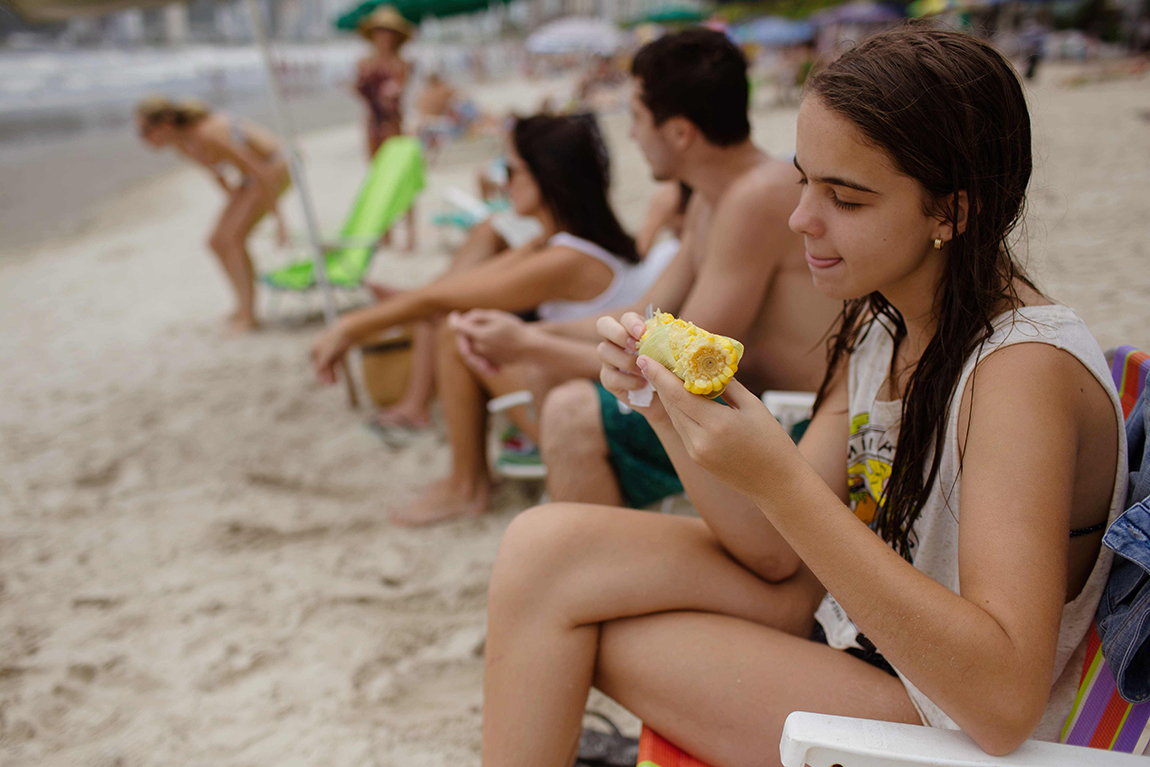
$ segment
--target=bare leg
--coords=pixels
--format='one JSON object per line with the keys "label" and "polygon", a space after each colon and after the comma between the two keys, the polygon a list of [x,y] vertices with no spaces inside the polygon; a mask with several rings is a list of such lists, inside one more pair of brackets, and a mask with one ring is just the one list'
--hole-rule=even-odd
{"label": "bare leg", "polygon": [[700,612],[670,612],[601,624],[594,685],[631,710],[653,729],[705,762],[714,766],[777,763],[778,745],[786,716],[796,710],[915,724],[922,724],[900,680],[846,653],[739,618]]}
{"label": "bare leg", "polygon": [[396,404],[382,410],[374,417],[375,422],[384,426],[395,425],[417,429],[427,428],[431,425],[430,404],[435,394],[436,382],[436,337],[439,320],[422,320],[414,323],[412,330],[412,367],[407,387],[402,398]]}
{"label": "bare leg", "polygon": [[[800,637],[809,635],[813,612],[824,590],[805,568],[787,581],[770,584],[730,559],[703,521],[611,507],[555,503],[522,513],[510,524],[501,544],[490,585],[485,659],[483,757],[484,765],[567,765],[578,736],[582,711],[596,668],[601,623],[636,616],[683,610],[717,613]],[[616,665],[604,664],[604,686],[611,695],[623,695]],[[747,667],[742,658],[731,664],[731,647],[712,654],[710,664],[729,664],[728,672]],[[690,664],[672,660],[659,670],[671,679],[696,671]],[[723,684],[733,706],[740,702],[735,684]],[[696,703],[688,696],[678,698],[689,712]],[[658,719],[668,738],[680,734]],[[624,699],[645,717],[647,712],[629,697]]]}
{"label": "bare leg", "polygon": [[485,431],[487,422],[486,395],[480,383],[458,354],[453,331],[444,322],[436,336],[436,382],[439,389],[452,452],[452,471],[449,478],[434,485],[409,508],[391,513],[393,523],[404,525],[424,525],[459,517],[478,516],[487,510],[491,484],[487,464]]}
{"label": "bare leg", "polygon": [[246,247],[246,239],[255,225],[269,210],[262,191],[255,183],[249,183],[238,190],[223,213],[211,240],[212,247],[227,265],[237,300],[237,310],[230,323],[231,330],[244,331],[255,329],[258,325],[255,312],[255,271]]}
{"label": "bare leg", "polygon": [[[414,364],[408,386],[402,399],[397,404],[380,412],[375,421],[381,425],[400,425],[412,428],[427,428],[430,424],[430,406],[436,391],[436,337],[439,322],[416,322],[413,329],[413,356]],[[470,268],[494,256],[505,247],[504,241],[486,221],[472,229],[466,241],[457,251],[446,273],[456,273]],[[368,285],[379,301],[398,292],[386,286],[378,285]]]}
{"label": "bare leg", "polygon": [[542,407],[540,444],[541,454],[548,468],[547,490],[553,500],[595,503],[611,506],[623,506],[623,500],[619,484],[609,460],[609,449],[603,427],[598,396],[592,382],[585,379],[576,379],[557,386],[547,396]]}

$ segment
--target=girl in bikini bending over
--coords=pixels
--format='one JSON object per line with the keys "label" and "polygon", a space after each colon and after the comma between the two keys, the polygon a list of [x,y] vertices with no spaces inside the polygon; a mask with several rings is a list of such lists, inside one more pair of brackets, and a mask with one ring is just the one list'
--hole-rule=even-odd
{"label": "girl in bikini bending over", "polygon": [[1032,736],[1054,741],[1073,701],[1085,640],[1111,562],[1100,533],[1125,500],[1125,449],[1120,410],[1102,352],[1075,312],[1044,297],[1022,272],[1010,249],[1032,168],[1030,120],[1017,73],[989,44],[955,32],[908,27],[874,36],[811,78],[799,111],[796,160],[804,187],[790,227],[804,237],[811,276],[820,291],[843,301],[812,423],[797,448],[759,400],[733,381],[721,404],[689,393],[675,375],[634,351],[643,326],[637,314],[600,318],[602,382],[620,398],[651,380],[659,396],[643,411],[667,449],[701,520],[622,509],[558,504],[529,510],[513,520],[503,539],[491,581],[484,690],[483,765],[570,765],[588,690],[596,685],[677,745],[716,767],[774,762],[784,718],[794,709],[963,729],[987,752],[1004,755]]}
{"label": "girl in bikini bending over", "polygon": [[[290,172],[275,137],[261,128],[209,110],[207,106],[197,101],[172,102],[162,97],[149,97],[137,106],[137,128],[141,139],[154,148],[171,147],[188,159],[207,168],[227,195],[227,202],[209,238],[209,246],[218,258],[235,293],[237,308],[227,321],[233,331],[251,331],[258,326],[254,305],[254,270],[245,241],[257,223],[270,211],[276,216],[277,236],[281,243],[286,241],[286,230],[276,202],[290,184]],[[239,172],[240,180],[228,179],[224,172],[228,164]]]}

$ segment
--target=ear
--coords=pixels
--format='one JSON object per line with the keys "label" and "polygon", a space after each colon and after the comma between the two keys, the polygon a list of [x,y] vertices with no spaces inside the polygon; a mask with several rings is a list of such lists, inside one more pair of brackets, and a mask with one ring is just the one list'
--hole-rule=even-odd
{"label": "ear", "polygon": [[686,151],[694,141],[698,129],[685,117],[677,116],[668,119],[661,128],[668,143],[676,152],[681,153]]}
{"label": "ear", "polygon": [[942,209],[947,215],[938,219],[937,237],[947,241],[965,232],[967,225],[969,209],[968,193],[964,190],[957,193],[957,221],[952,221],[950,215],[955,209],[955,195],[948,195],[942,202]]}

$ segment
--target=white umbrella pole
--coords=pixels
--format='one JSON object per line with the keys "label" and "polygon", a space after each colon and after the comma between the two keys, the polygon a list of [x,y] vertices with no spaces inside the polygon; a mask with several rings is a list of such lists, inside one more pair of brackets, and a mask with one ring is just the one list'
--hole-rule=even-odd
{"label": "white umbrella pole", "polygon": [[[276,72],[261,10],[257,0],[245,0],[257,42],[260,47],[266,70],[279,131],[286,144],[290,173],[298,191],[304,215],[307,234],[312,253],[317,283],[322,294],[325,324],[331,326],[336,320],[336,308],[333,294],[327,278],[324,257],[324,249],[319,232],[318,219],[298,149],[297,135],[282,90],[282,86]],[[358,399],[354,383],[350,374],[349,366],[344,365],[344,372],[352,407],[357,407]]]}

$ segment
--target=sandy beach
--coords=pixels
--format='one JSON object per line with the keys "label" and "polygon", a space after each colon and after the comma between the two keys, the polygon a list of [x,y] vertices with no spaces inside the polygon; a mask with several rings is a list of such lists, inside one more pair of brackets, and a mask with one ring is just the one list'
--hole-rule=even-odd
{"label": "sandy beach", "polygon": [[[0,765],[135,767],[142,765],[284,765],[441,767],[478,764],[486,588],[501,533],[515,514],[535,501],[538,488],[511,482],[500,491],[494,514],[420,531],[392,528],[384,512],[447,470],[449,458],[441,422],[400,451],[386,447],[361,425],[367,413],[349,410],[342,388],[320,388],[306,361],[317,326],[296,321],[319,305],[284,300],[266,330],[244,338],[221,332],[230,297],[204,242],[223,199],[201,171],[180,169],[139,183],[101,207],[82,233],[26,247],[0,246],[0,742]],[[1062,70],[1051,66],[1031,93],[1037,167],[1027,222],[1029,269],[1047,294],[1079,311],[1105,348],[1126,342],[1150,348],[1150,247],[1145,243],[1150,211],[1150,90],[1142,79],[1069,87],[1060,85]],[[432,170],[421,204],[421,248],[414,256],[382,251],[373,265],[374,278],[401,285],[420,285],[447,264],[440,236],[426,224],[445,186],[471,187],[475,171],[498,145],[481,142],[450,149]],[[307,134],[302,144],[324,226],[336,231],[364,172],[360,127],[350,124]],[[637,228],[653,183],[628,133],[624,109],[603,117],[614,160],[614,197],[625,224]],[[548,90],[564,93],[570,82],[487,85],[473,93],[488,109],[531,109]],[[755,136],[771,152],[793,151],[795,108],[756,112]],[[264,267],[280,261],[268,225],[258,231],[253,251]],[[283,206],[295,228],[303,226],[297,202],[290,197]],[[631,730],[636,722],[611,709]]]}

